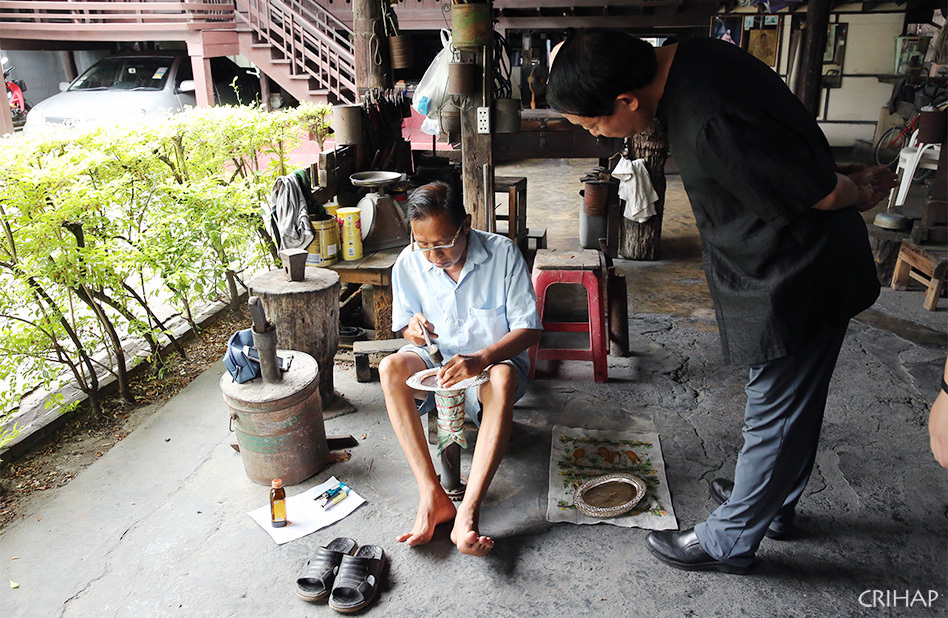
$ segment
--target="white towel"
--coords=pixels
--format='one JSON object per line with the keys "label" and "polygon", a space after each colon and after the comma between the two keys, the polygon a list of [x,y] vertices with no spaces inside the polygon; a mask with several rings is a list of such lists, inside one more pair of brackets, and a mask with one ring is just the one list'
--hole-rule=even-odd
{"label": "white towel", "polygon": [[631,160],[622,157],[611,174],[620,181],[619,190],[619,197],[627,203],[624,212],[624,217],[640,224],[647,220],[657,212],[653,204],[660,198],[654,189],[643,159]]}

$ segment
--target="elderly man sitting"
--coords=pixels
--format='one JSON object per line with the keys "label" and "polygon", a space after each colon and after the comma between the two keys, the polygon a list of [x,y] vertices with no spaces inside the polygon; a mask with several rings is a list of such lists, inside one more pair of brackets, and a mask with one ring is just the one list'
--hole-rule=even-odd
{"label": "elderly man sitting", "polygon": [[[471,229],[471,217],[465,213],[460,197],[450,185],[438,181],[415,190],[409,201],[408,215],[413,242],[401,253],[393,269],[393,326],[411,343],[382,361],[380,373],[388,414],[419,486],[419,506],[413,530],[396,539],[414,546],[430,541],[436,525],[454,520],[451,539],[462,553],[484,556],[494,545],[493,540],[478,533],[479,508],[505,451],[511,427],[513,404],[524,394],[529,363],[526,350],[539,341],[541,327],[527,266],[514,243],[505,237]],[[434,409],[433,394],[412,390],[405,382],[413,374],[435,365],[426,349],[423,328],[427,329],[447,360],[438,373],[441,385],[448,388],[487,369],[490,378],[467,401],[467,412],[481,425],[464,498],[457,509],[440,485],[427,449],[426,434],[419,415]],[[419,409],[415,400],[425,400]]]}

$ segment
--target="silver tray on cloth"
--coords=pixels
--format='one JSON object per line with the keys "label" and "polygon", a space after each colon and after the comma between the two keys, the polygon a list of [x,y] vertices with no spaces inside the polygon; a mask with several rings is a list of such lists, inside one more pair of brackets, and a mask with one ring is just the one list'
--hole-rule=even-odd
{"label": "silver tray on cloth", "polygon": [[453,385],[448,389],[442,388],[438,382],[437,374],[441,367],[436,367],[423,370],[416,373],[411,376],[406,380],[406,384],[413,389],[424,391],[458,391],[462,390],[485,383],[489,380],[489,376],[486,370],[475,376],[461,381]]}
{"label": "silver tray on cloth", "polygon": [[631,510],[642,500],[646,492],[646,483],[641,479],[630,474],[617,472],[596,477],[587,481],[577,488],[574,494],[574,506],[583,513],[592,517],[604,518],[615,517]]}

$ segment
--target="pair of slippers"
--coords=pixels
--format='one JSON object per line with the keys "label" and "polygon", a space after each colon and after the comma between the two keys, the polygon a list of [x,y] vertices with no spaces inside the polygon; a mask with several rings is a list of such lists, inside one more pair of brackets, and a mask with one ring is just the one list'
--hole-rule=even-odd
{"label": "pair of slippers", "polygon": [[323,547],[319,547],[303,567],[297,579],[296,593],[304,601],[317,601],[328,598],[330,607],[341,613],[351,613],[361,610],[373,602],[378,593],[380,575],[384,564],[384,552],[380,547],[373,545],[358,546],[353,539],[342,537],[335,539]]}

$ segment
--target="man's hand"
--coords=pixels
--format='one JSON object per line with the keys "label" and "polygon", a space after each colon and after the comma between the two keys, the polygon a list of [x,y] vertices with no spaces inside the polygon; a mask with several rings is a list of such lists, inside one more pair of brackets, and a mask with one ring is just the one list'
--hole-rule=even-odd
{"label": "man's hand", "polygon": [[489,363],[484,362],[479,355],[461,355],[459,354],[454,356],[446,362],[438,372],[438,380],[442,387],[447,388],[461,381],[478,375],[487,367]]}
{"label": "man's hand", "polygon": [[402,331],[402,336],[408,341],[418,346],[425,346],[426,342],[422,330],[423,324],[431,339],[436,339],[438,335],[434,332],[434,325],[427,320],[424,315],[420,313],[416,313],[410,320],[408,325]]}
{"label": "man's hand", "polygon": [[885,166],[866,167],[861,165],[854,165],[846,168],[842,173],[846,174],[854,183],[858,191],[858,198],[854,205],[859,211],[866,211],[876,206],[879,202],[887,197],[892,189],[898,185],[898,176]]}

